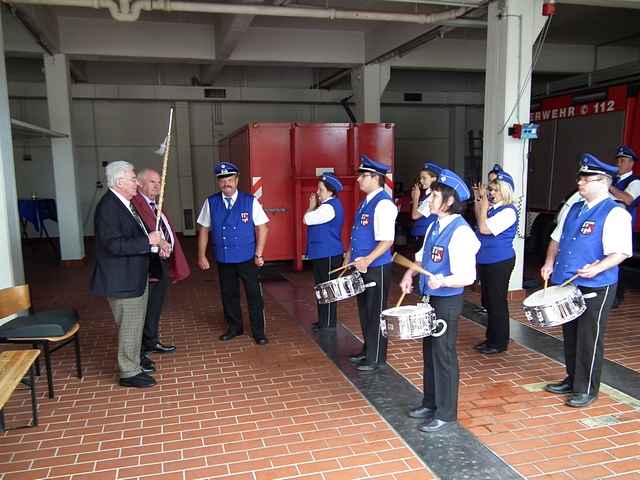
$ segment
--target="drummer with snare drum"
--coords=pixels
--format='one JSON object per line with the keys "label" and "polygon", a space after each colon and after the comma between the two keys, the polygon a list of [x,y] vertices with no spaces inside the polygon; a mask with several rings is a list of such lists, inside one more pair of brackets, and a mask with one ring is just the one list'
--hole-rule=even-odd
{"label": "drummer with snare drum", "polygon": [[[330,280],[329,272],[342,264],[344,250],[341,239],[344,217],[342,204],[336,195],[343,190],[343,186],[339,179],[332,173],[326,172],[318,178],[317,192],[310,195],[308,209],[304,215],[303,220],[308,227],[307,234],[307,248],[306,255],[312,262],[314,277],[316,285]],[[323,303],[317,302],[318,321],[313,324],[313,330],[336,328],[336,320],[337,302]]]}
{"label": "drummer with snare drum", "polygon": [[[476,277],[475,260],[480,244],[474,232],[460,214],[463,202],[469,199],[471,194],[465,182],[453,172],[443,169],[437,183],[433,184],[430,199],[431,211],[439,217],[427,230],[422,249],[416,253],[415,261],[434,276],[425,279],[422,295],[429,297],[429,302],[435,311],[437,318],[445,320],[448,327],[443,336],[428,336],[423,339],[424,396],[422,405],[408,412],[410,417],[425,420],[418,428],[424,432],[436,432],[448,426],[457,420],[457,412],[459,373],[456,346],[459,316],[462,312],[464,287],[473,283]],[[405,274],[400,284],[403,292],[410,293],[412,288],[412,278],[416,271],[409,269]]]}
{"label": "drummer with snare drum", "polygon": [[546,281],[550,276],[552,284],[561,284],[577,274],[577,279],[573,282],[581,291],[587,307],[586,311],[576,319],[562,325],[567,377],[560,382],[546,385],[545,389],[552,393],[569,395],[565,405],[573,407],[584,407],[592,403],[598,396],[604,350],[604,340],[608,314],[614,300],[618,277],[618,265],[632,254],[631,222],[629,213],[608,196],[609,187],[618,171],[617,167],[603,162],[590,154],[583,154],[577,177],[578,190],[583,199],[572,206],[565,217],[561,218],[553,233],[541,274]]}
{"label": "drummer with snare drum", "polygon": [[351,356],[350,360],[357,365],[357,370],[371,373],[386,364],[387,340],[382,334],[380,327],[380,314],[386,307],[391,281],[392,256],[390,251],[395,235],[395,222],[397,215],[397,209],[391,198],[384,190],[385,176],[389,170],[388,166],[362,155],[357,180],[360,190],[367,195],[356,211],[351,236],[351,249],[345,254],[344,265],[353,260],[365,283],[375,282],[375,285],[361,293],[357,297],[359,315],[364,341],[363,350],[359,353]]}

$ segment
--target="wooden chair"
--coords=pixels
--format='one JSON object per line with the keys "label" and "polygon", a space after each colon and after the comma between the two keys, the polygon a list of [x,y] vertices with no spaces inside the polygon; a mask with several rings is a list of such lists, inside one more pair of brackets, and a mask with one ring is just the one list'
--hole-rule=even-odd
{"label": "wooden chair", "polygon": [[[0,343],[32,345],[34,349],[42,350],[45,361],[47,376],[49,398],[54,398],[54,393],[51,354],[70,343],[74,341],[75,347],[76,365],[78,378],[82,378],[81,360],[79,340],[79,317],[76,309],[51,310],[34,313],[32,310],[28,285],[21,285],[0,290],[0,319],[27,310],[31,313],[26,316],[19,316],[0,326]],[[40,368],[39,361],[35,361],[36,373],[40,375]],[[52,349],[51,344],[55,344]]]}

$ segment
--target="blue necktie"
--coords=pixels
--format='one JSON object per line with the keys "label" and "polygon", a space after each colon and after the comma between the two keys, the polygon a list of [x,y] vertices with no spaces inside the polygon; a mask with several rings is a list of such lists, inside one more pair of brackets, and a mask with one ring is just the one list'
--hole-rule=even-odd
{"label": "blue necktie", "polygon": [[439,234],[439,220],[436,220],[433,224],[431,232],[431,234],[433,237],[437,237]]}
{"label": "blue necktie", "polygon": [[226,206],[227,210],[230,210],[232,207],[231,201],[232,203],[232,198],[230,197],[224,197],[224,199],[227,204]]}

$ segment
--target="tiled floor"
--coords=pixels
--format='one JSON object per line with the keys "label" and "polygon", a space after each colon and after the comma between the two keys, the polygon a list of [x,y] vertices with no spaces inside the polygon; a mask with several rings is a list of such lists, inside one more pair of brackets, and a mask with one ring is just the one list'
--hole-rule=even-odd
{"label": "tiled floor", "polygon": [[[58,351],[54,363],[57,399],[44,399],[45,381],[39,379],[40,427],[12,430],[0,435],[0,479],[114,479],[119,478],[166,479],[219,478],[243,480],[291,479],[316,480],[364,479],[415,480],[434,478],[428,469],[296,323],[312,321],[289,316],[274,297],[266,297],[270,345],[258,348],[248,336],[225,343],[216,340],[223,328],[216,276],[213,272],[194,272],[192,279],[170,287],[170,300],[162,321],[162,339],[179,345],[176,354],[156,355],[159,386],[144,391],[115,386],[115,329],[106,301],[87,295],[88,269],[66,270],[26,262],[36,308],[72,305],[79,309],[82,320],[81,336],[85,376],[81,381],[73,376],[73,352]],[[563,378],[563,365],[513,342],[506,354],[487,358],[470,347],[483,338],[483,327],[463,318],[458,342],[461,370],[460,423],[526,478],[581,479],[611,478],[640,479],[640,402],[604,394],[589,408],[578,410],[563,406],[562,398],[540,391],[540,382]],[[421,389],[422,379],[421,342],[391,342],[389,364]],[[9,429],[28,423],[30,410],[27,390],[16,393],[6,411]],[[340,303],[340,318],[357,335],[359,329],[353,300]],[[615,314],[637,335],[621,335],[634,353],[640,351],[637,324],[621,310]],[[312,302],[310,273],[291,273],[286,276],[297,287],[307,289]]]}
{"label": "tiled floor", "polygon": [[115,386],[115,329],[105,301],[87,295],[88,270],[62,270],[43,267],[30,275],[35,306],[76,305],[82,318],[81,336],[85,377],[81,380],[72,376],[73,352],[58,351],[54,366],[57,399],[44,399],[45,381],[39,380],[40,424],[39,428],[14,429],[29,422],[30,401],[26,391],[15,393],[5,413],[9,431],[0,435],[0,477],[4,479],[99,479],[142,478],[146,480],[216,478],[239,480],[262,480],[285,478],[312,480],[376,479],[383,480],[433,479],[421,461],[290,317],[286,315],[274,300],[267,297],[269,346],[257,347],[248,335],[224,344],[216,339],[223,329],[216,274],[196,272],[190,280],[171,287],[170,302],[162,321],[162,338],[179,346],[176,354],[156,355],[158,386],[147,390],[125,389]]}
{"label": "tiled floor", "polygon": [[[581,479],[611,478],[640,479],[640,400],[623,397],[621,402],[603,393],[598,401],[586,409],[574,409],[563,405],[564,398],[541,391],[542,383],[564,378],[564,366],[542,355],[512,342],[507,353],[495,356],[483,356],[471,347],[484,338],[484,328],[464,318],[459,327],[458,350],[461,374],[459,420],[494,452],[515,468],[526,478]],[[415,384],[417,388],[422,388],[422,357],[420,341],[398,341],[389,343],[388,363]],[[355,300],[340,302],[338,316],[355,334],[360,335]],[[312,281],[303,274],[286,274],[295,284]],[[626,318],[627,327],[638,333],[640,329],[632,318]],[[389,304],[394,303],[399,295],[399,289],[392,287]],[[618,313],[617,323],[625,323],[625,318]],[[640,340],[635,341],[636,352],[640,349]]]}

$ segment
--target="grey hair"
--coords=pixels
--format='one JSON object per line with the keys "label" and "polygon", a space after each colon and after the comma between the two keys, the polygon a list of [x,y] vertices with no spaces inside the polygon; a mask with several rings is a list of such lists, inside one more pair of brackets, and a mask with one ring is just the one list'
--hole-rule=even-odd
{"label": "grey hair", "polygon": [[128,162],[124,161],[115,161],[108,164],[105,168],[105,174],[107,182],[107,186],[110,188],[116,187],[118,179],[122,178],[127,171],[134,169],[133,165]]}
{"label": "grey hair", "polygon": [[143,181],[148,173],[153,172],[159,174],[157,171],[149,168],[144,168],[137,173],[137,178],[139,181]]}

